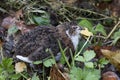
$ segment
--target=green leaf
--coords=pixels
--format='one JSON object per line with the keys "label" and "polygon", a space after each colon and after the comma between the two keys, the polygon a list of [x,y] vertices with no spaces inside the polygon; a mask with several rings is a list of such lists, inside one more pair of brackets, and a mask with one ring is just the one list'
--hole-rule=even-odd
{"label": "green leaf", "polygon": [[96,77],[97,76],[91,73],[93,72],[89,72],[85,79],[83,80],[100,80]]}
{"label": "green leaf", "polygon": [[11,80],[17,80],[22,76],[19,74],[14,74],[10,75]]}
{"label": "green leaf", "polygon": [[85,66],[88,68],[94,68],[93,62],[85,62]]}
{"label": "green leaf", "polygon": [[120,38],[120,36],[118,37],[117,37],[113,40],[112,45],[115,45]]}
{"label": "green leaf", "polygon": [[88,28],[88,30],[92,31],[93,26],[91,22],[85,19],[84,19],[80,21],[79,24],[80,26]]}
{"label": "green leaf", "polygon": [[18,31],[18,27],[14,25],[15,26],[11,26],[8,30],[8,34],[10,35],[16,33]]}
{"label": "green leaf", "polygon": [[38,76],[37,76],[35,72],[34,75],[33,75],[31,80],[40,80]]}
{"label": "green leaf", "polygon": [[40,25],[49,25],[50,23],[49,16],[33,16],[33,20],[35,24]]}
{"label": "green leaf", "polygon": [[104,58],[101,58],[98,62],[100,65],[100,67],[104,67],[105,65],[109,63],[109,61]]}
{"label": "green leaf", "polygon": [[95,31],[98,32],[102,33],[102,35],[106,36],[107,35],[103,25],[102,26],[99,22],[99,24],[97,24]]}
{"label": "green leaf", "polygon": [[120,30],[116,32],[115,32],[112,37],[112,39],[114,39],[112,43],[114,46],[120,38]]}
{"label": "green leaf", "polygon": [[13,61],[13,59],[11,58],[3,58],[2,63],[1,63],[4,67],[7,66],[5,67],[10,67],[12,65]]}
{"label": "green leaf", "polygon": [[13,72],[14,66],[11,64],[13,63],[13,59],[11,58],[4,58],[1,63],[0,66],[4,71],[4,69],[9,72]]}
{"label": "green leaf", "polygon": [[83,56],[79,56],[74,59],[77,61],[85,62],[85,58],[84,60]]}
{"label": "green leaf", "polygon": [[84,68],[82,73],[83,75],[83,76],[82,80],[99,80],[100,78],[100,70],[87,68]]}
{"label": "green leaf", "polygon": [[40,64],[44,61],[36,61],[32,63],[34,64],[38,65],[36,64]]}
{"label": "green leaf", "polygon": [[100,64],[108,64],[110,62],[104,58],[101,58],[99,61]]}
{"label": "green leaf", "polygon": [[54,63],[55,65],[55,60],[53,59],[49,59],[43,62],[44,66],[49,67],[53,65]]}
{"label": "green leaf", "polygon": [[70,71],[70,80],[81,80],[82,78],[82,69],[76,67],[72,67],[72,69]]}
{"label": "green leaf", "polygon": [[120,30],[119,30],[113,34],[112,39],[114,39],[120,36]]}
{"label": "green leaf", "polygon": [[6,76],[4,75],[0,75],[0,80],[6,80]]}
{"label": "green leaf", "polygon": [[83,55],[85,60],[88,61],[89,61],[94,58],[96,54],[95,53],[93,50],[89,50],[88,52],[88,50],[84,52]]}

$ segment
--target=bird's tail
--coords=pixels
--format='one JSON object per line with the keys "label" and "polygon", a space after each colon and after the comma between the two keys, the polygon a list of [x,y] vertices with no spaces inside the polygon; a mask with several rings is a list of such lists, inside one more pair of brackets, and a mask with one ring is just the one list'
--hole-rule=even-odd
{"label": "bird's tail", "polygon": [[20,55],[16,55],[16,59],[17,58],[25,62],[29,63],[33,63],[34,62],[27,57],[24,57]]}

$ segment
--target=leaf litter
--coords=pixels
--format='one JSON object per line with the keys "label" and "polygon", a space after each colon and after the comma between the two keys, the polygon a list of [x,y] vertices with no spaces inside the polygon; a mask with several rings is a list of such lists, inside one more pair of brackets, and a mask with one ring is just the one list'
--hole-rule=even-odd
{"label": "leaf litter", "polygon": [[[50,76],[50,80],[73,80],[71,79],[80,80],[100,80],[100,76],[102,80],[119,80],[119,75],[120,70],[119,66],[120,62],[119,58],[120,56],[119,54],[120,52],[118,48],[120,48],[119,45],[119,28],[117,22],[119,23],[119,19],[120,15],[119,16],[120,8],[119,10],[120,1],[118,0],[109,0],[97,1],[93,0],[93,5],[91,1],[87,1],[85,2],[81,0],[65,0],[67,1],[61,0],[61,2],[55,0],[49,1],[45,0],[45,2],[40,1],[41,5],[42,6],[37,6],[37,9],[35,6],[36,4],[26,4],[31,7],[28,8],[25,4],[22,4],[22,1],[18,3],[16,2],[10,3],[15,5],[14,6],[8,5],[11,7],[6,8],[2,5],[3,9],[7,9],[5,10],[7,11],[12,8],[13,12],[8,15],[3,18],[2,19],[1,27],[5,29],[0,29],[0,42],[1,48],[5,48],[2,46],[7,46],[3,44],[12,41],[8,38],[11,38],[12,35],[14,41],[17,38],[18,40],[20,35],[23,35],[28,32],[35,28],[38,25],[54,25],[59,24],[65,22],[72,21],[76,20],[80,26],[85,27],[85,28],[86,29],[81,32],[84,36],[88,36],[83,40],[84,44],[87,38],[90,37],[89,42],[88,40],[89,45],[85,45],[87,48],[84,47],[84,49],[80,51],[82,53],[76,58],[75,59],[73,55],[72,57],[71,68],[68,68],[65,64],[61,67],[63,69],[56,67],[60,65],[54,63],[50,64],[48,60],[49,67],[51,67],[51,70],[46,71],[46,69],[44,72],[44,68],[41,65],[37,64],[37,67],[41,68],[44,76],[42,76],[42,78]],[[39,79],[41,76],[40,75],[35,73],[36,69],[32,74],[29,72],[31,72],[27,65],[23,62],[17,62],[19,63],[15,63],[15,71],[19,73],[23,73],[25,76],[24,72],[24,68],[28,70],[28,74],[34,76],[32,77],[30,76],[26,78],[32,80]],[[109,64],[102,64],[102,65],[106,66],[104,68],[100,67],[100,64],[96,64],[103,58],[109,60]],[[110,64],[114,66],[114,70],[107,66]],[[42,12],[42,10],[46,13],[41,13],[37,11],[38,7]],[[19,4],[19,8],[21,2],[21,8],[17,9],[16,3],[17,4]],[[110,31],[105,28],[109,27],[112,30]],[[92,68],[94,72],[92,74],[91,72],[90,68]],[[14,53],[14,49],[13,48],[10,53]],[[35,8],[37,12],[33,12]],[[17,11],[13,11],[15,8]],[[86,67],[90,67],[87,70]],[[86,54],[84,52],[88,51]],[[109,69],[108,71],[104,69]],[[103,75],[100,75],[100,71],[101,73]],[[4,49],[2,50],[7,50],[8,49]],[[30,2],[28,1],[28,3],[32,3]],[[0,52],[2,55],[2,51]],[[38,77],[37,75],[39,75],[39,78]],[[115,28],[112,27],[115,26]],[[13,42],[16,43],[15,41]],[[92,53],[94,52],[95,54]],[[9,56],[4,56],[7,57]],[[55,64],[56,66],[53,65]],[[48,74],[46,73],[49,72]],[[104,63],[104,59],[103,62]]]}

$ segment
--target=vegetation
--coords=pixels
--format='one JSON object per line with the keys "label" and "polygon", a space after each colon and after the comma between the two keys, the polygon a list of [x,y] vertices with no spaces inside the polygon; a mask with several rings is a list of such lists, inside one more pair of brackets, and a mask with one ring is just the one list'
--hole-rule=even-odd
{"label": "vegetation", "polygon": [[[120,57],[119,43],[120,37],[120,28],[119,30],[120,23],[119,18],[120,20],[120,14],[119,16],[120,8],[119,10],[120,1],[114,0],[89,0],[91,1],[85,0],[65,0],[67,1],[61,0],[62,1],[54,0],[3,0],[5,1],[0,1],[0,14],[1,12],[0,21],[1,24],[0,28],[6,28],[4,32],[2,29],[0,29],[0,48],[1,48],[0,52],[1,56],[0,65],[0,80],[57,80],[55,77],[58,76],[58,80],[100,80],[104,80],[103,74],[106,72],[105,69],[110,69],[111,72],[113,68],[108,67],[108,65],[113,65],[115,69],[115,74],[119,75],[120,69],[119,65],[120,63],[120,59],[117,57]],[[61,59],[59,63],[56,62],[52,52],[48,49],[45,50],[50,53],[52,57],[43,61],[38,61],[34,62],[35,67],[37,65],[41,70],[37,71],[30,67],[29,64],[22,63],[18,64],[14,61],[13,57],[8,56],[8,52],[10,56],[14,53],[12,49],[4,49],[4,45],[7,41],[8,36],[14,35],[14,40],[16,40],[18,33],[24,34],[29,31],[33,29],[35,26],[44,25],[51,25],[56,26],[61,23],[67,22],[71,22],[69,21],[75,21],[79,24],[78,25],[85,28],[85,32],[80,32],[85,36],[81,37],[83,38],[79,43],[79,44],[78,48],[74,54],[71,50],[71,61],[69,61],[65,55],[67,48],[63,49],[60,42],[58,40],[58,42],[62,55]],[[13,47],[15,45],[11,44],[8,44],[9,47]],[[8,42],[13,42],[10,40],[8,40]],[[109,78],[109,75],[105,76]],[[105,80],[110,80],[111,79],[107,79]],[[49,68],[49,72],[47,71]],[[42,63],[42,68],[41,66]],[[51,69],[54,68],[53,70]]]}

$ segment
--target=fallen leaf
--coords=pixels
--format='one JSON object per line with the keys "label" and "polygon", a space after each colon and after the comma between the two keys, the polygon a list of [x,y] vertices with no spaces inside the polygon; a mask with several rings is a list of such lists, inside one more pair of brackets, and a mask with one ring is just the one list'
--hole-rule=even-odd
{"label": "fallen leaf", "polygon": [[26,79],[29,80],[31,80],[31,78]]}
{"label": "fallen leaf", "polygon": [[120,63],[120,50],[110,51],[112,50],[101,49],[101,51],[104,57],[105,57],[109,60],[110,60],[111,65],[112,64],[116,67],[119,72],[120,72],[120,65],[119,67]]}
{"label": "fallen leaf", "polygon": [[50,71],[50,80],[70,80],[69,75],[68,77],[68,73],[63,73],[54,65],[53,65]]}
{"label": "fallen leaf", "polygon": [[15,64],[15,69],[16,73],[20,73],[24,71],[27,67],[25,63],[23,62],[19,62]]}
{"label": "fallen leaf", "polygon": [[96,58],[98,59],[103,58],[103,53],[102,55],[101,49],[114,50],[116,48],[113,46],[104,46],[94,45],[96,46],[91,46],[87,49],[90,50],[94,50],[96,54]]}
{"label": "fallen leaf", "polygon": [[1,25],[3,27],[6,29],[10,28],[12,25],[15,25],[16,19],[13,17],[9,16],[9,17],[4,18]]}
{"label": "fallen leaf", "polygon": [[111,71],[109,71],[102,74],[102,80],[120,80],[120,79],[117,75],[117,74]]}
{"label": "fallen leaf", "polygon": [[16,25],[21,32],[23,34],[30,31],[36,27],[36,25],[34,24],[27,25],[23,22],[25,21],[18,21],[20,22],[16,22]]}
{"label": "fallen leaf", "polygon": [[78,0],[60,0],[67,5],[71,6],[75,4],[74,3]]}
{"label": "fallen leaf", "polygon": [[15,15],[16,19],[19,19],[23,17],[23,13],[21,8],[20,10],[16,11]]}
{"label": "fallen leaf", "polygon": [[84,31],[83,29],[80,33],[83,35],[88,36],[86,37],[93,36],[93,34],[94,33],[90,32],[86,27]]}
{"label": "fallen leaf", "polygon": [[18,31],[18,27],[14,25],[12,26],[8,29],[8,33],[9,35],[14,34]]}
{"label": "fallen leaf", "polygon": [[116,17],[120,17],[120,0],[113,0],[113,1],[110,5],[109,7],[111,11],[112,15],[112,16]]}

